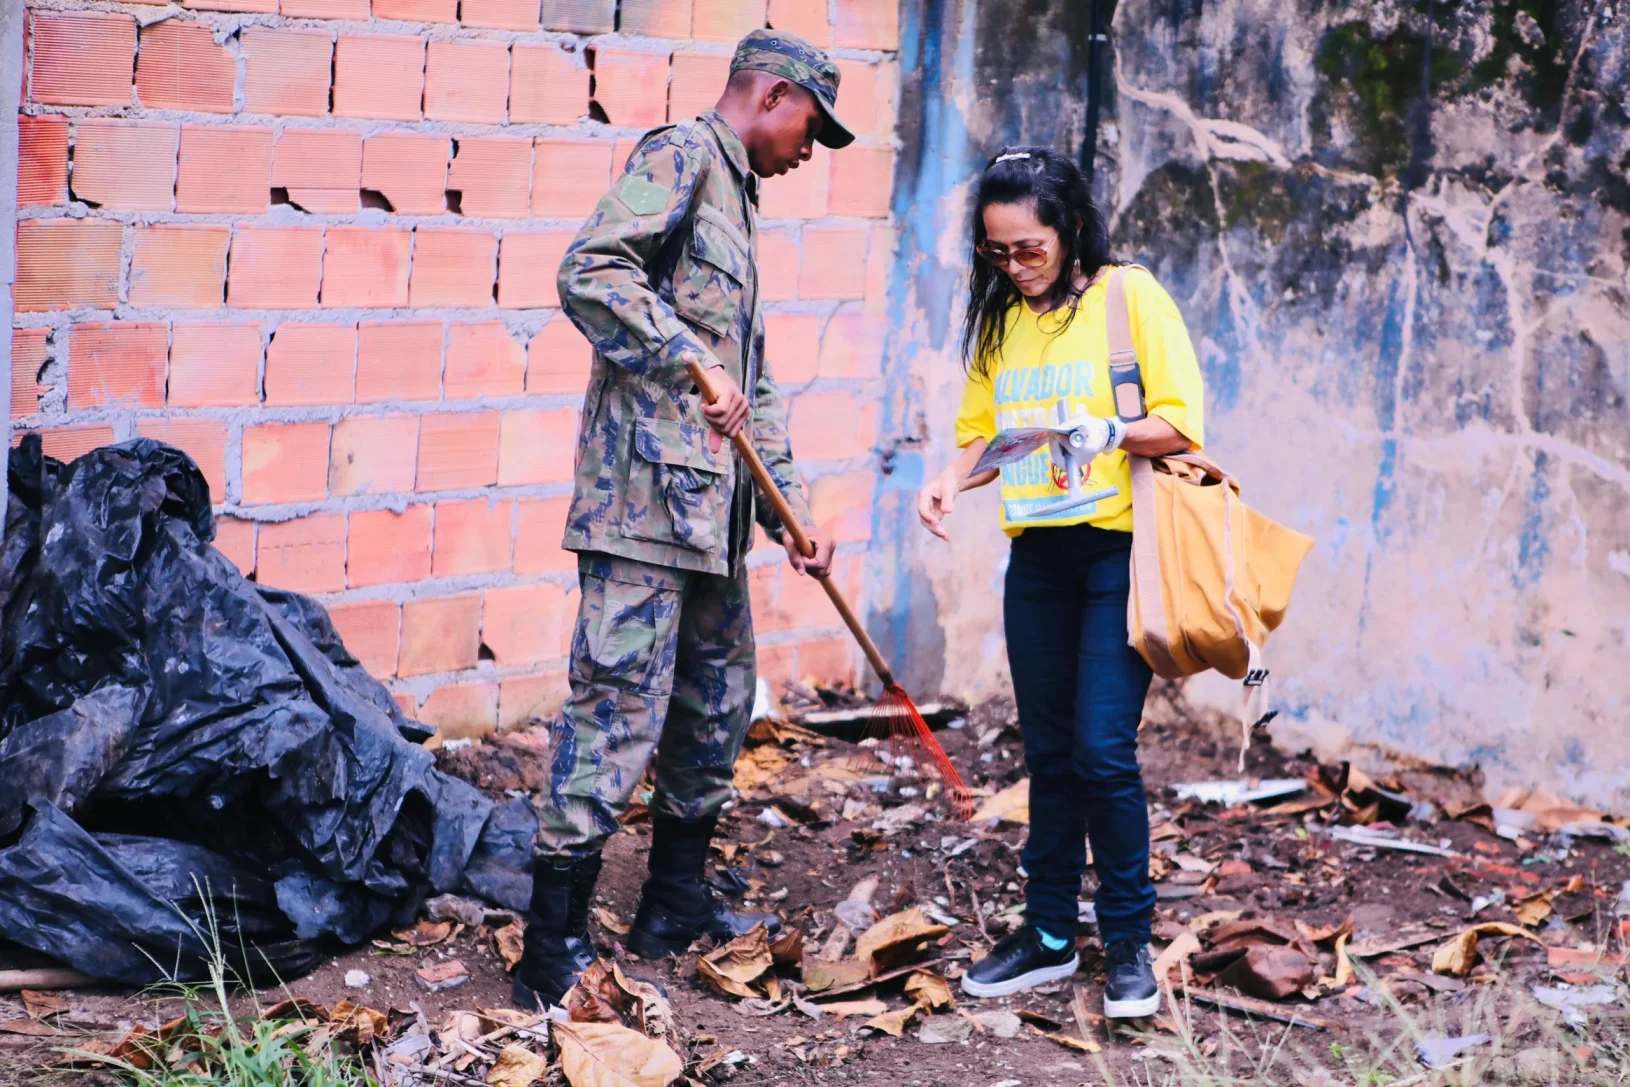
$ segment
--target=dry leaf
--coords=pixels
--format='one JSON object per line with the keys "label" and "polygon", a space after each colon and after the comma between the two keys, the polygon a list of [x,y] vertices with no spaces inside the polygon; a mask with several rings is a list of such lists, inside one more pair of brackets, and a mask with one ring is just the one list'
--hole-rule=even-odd
{"label": "dry leaf", "polygon": [[1470,971],[1476,960],[1479,939],[1486,935],[1503,935],[1539,941],[1537,937],[1516,925],[1500,922],[1486,922],[1468,928],[1437,948],[1434,954],[1432,968],[1434,973],[1463,977]]}
{"label": "dry leaf", "polygon": [[20,994],[26,1011],[29,1017],[36,1020],[64,1013],[69,1009],[66,999],[56,992],[40,991],[23,989]]}
{"label": "dry leaf", "polygon": [[616,935],[627,935],[631,930],[631,925],[623,921],[612,911],[603,907],[596,907],[594,911],[596,917],[603,928]]}
{"label": "dry leaf", "polygon": [[[45,1037],[55,1036],[62,1032],[42,1022],[25,1018],[5,1021],[0,1021],[0,1033]],[[138,1025],[133,1033],[144,1030]]]}
{"label": "dry leaf", "polygon": [[548,1060],[518,1044],[511,1044],[504,1047],[486,1078],[486,1082],[493,1087],[527,1087],[545,1077],[549,1070],[550,1064]]}
{"label": "dry leaf", "polygon": [[919,1004],[913,1004],[904,1008],[878,1015],[862,1024],[862,1028],[874,1030],[896,1037],[902,1036],[904,1029],[922,1008]]}
{"label": "dry leaf", "polygon": [[1544,922],[1552,913],[1557,892],[1553,890],[1546,890],[1522,900],[1513,909],[1514,914],[1523,926],[1533,928]]}
{"label": "dry leaf", "polygon": [[523,943],[524,925],[520,922],[513,922],[494,931],[493,936],[494,949],[504,963],[506,971],[513,972],[523,956],[524,947]]}
{"label": "dry leaf", "polygon": [[874,997],[852,1001],[838,1001],[816,1005],[823,1013],[831,1015],[840,1020],[848,1017],[861,1015],[870,1016],[879,1015],[887,1011],[887,1005],[880,999]]}
{"label": "dry leaf", "polygon": [[1033,1027],[1043,1037],[1074,1051],[1089,1054],[1095,1054],[1100,1052],[1101,1048],[1098,1043],[1082,1039],[1060,1032],[1051,1032],[1043,1031]]}
{"label": "dry leaf", "polygon": [[771,944],[771,951],[774,964],[797,966],[803,963],[805,934],[798,928],[786,928]]}
{"label": "dry leaf", "polygon": [[750,931],[698,960],[698,973],[709,986],[722,993],[745,998],[752,998],[760,995],[748,986],[774,964],[767,931],[763,924],[758,924]]}
{"label": "dry leaf", "polygon": [[565,996],[563,1003],[572,1022],[616,1023],[655,1038],[668,1036],[672,1025],[672,1010],[667,1000],[656,987],[648,983],[627,978],[614,962],[600,958],[582,973],[577,983]]}
{"label": "dry leaf", "polygon": [[1185,931],[1178,936],[1156,959],[1153,965],[1153,973],[1157,984],[1164,985],[1168,983],[1170,971],[1184,964],[1188,958],[1201,950],[1201,945],[1197,936],[1191,931]]}
{"label": "dry leaf", "polygon": [[432,922],[421,920],[411,928],[393,930],[391,935],[398,940],[417,948],[433,946],[447,940],[452,935],[453,925],[450,921]]}
{"label": "dry leaf", "polygon": [[667,1087],[682,1075],[685,1066],[678,1054],[666,1044],[616,1024],[581,1023],[570,1026],[555,1024],[554,1031],[561,1050],[561,1066],[568,1082],[574,1087]]}
{"label": "dry leaf", "polygon": [[920,908],[914,907],[887,917],[873,925],[861,935],[856,944],[856,958],[869,966],[874,975],[904,964],[918,957],[927,941],[949,931],[948,927],[931,921]]}
{"label": "dry leaf", "polygon": [[805,963],[805,984],[809,992],[814,993],[858,984],[870,976],[869,967],[856,960],[829,961],[817,959]]}
{"label": "dry leaf", "polygon": [[909,999],[934,1011],[955,1008],[955,1000],[949,983],[944,977],[929,971],[917,971],[907,976],[904,985],[904,992]]}
{"label": "dry leaf", "polygon": [[348,1000],[341,1000],[333,1009],[331,1024],[335,1038],[360,1046],[367,1046],[375,1040],[387,1037],[390,1031],[388,1017],[378,1010],[356,1004]]}
{"label": "dry leaf", "polygon": [[1025,778],[985,800],[969,821],[978,824],[994,819],[1004,822],[1027,825],[1029,821],[1029,779]]}

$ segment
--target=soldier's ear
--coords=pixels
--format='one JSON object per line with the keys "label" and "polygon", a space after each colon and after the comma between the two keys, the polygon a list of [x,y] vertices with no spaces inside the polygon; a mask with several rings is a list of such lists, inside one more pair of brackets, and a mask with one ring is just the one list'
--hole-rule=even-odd
{"label": "soldier's ear", "polygon": [[784,79],[777,79],[769,87],[763,100],[765,110],[770,111],[775,109],[787,100],[790,94],[791,86],[790,82]]}

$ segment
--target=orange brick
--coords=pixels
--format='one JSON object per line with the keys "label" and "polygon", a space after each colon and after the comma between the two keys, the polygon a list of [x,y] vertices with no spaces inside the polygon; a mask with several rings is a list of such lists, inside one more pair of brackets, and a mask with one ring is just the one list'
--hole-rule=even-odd
{"label": "orange brick", "polygon": [[277,10],[277,0],[182,0],[182,6],[196,10],[208,10],[275,14]]}
{"label": "orange brick", "polygon": [[215,42],[212,28],[204,24],[169,19],[141,28],[136,80],[139,99],[145,108],[195,111],[230,114],[234,107],[235,63],[223,47]]}
{"label": "orange brick", "polygon": [[500,681],[499,730],[546,724],[557,714],[569,690],[569,684],[564,672],[558,669],[544,675],[525,675],[506,678]]}
{"label": "orange brick", "polygon": [[794,398],[789,413],[788,431],[796,456],[803,460],[855,460],[869,455],[876,437],[878,406],[875,401],[859,402],[855,394],[846,390],[802,394]]}
{"label": "orange brick", "polygon": [[574,234],[568,230],[542,233],[507,234],[502,238],[500,250],[498,304],[504,308],[554,308],[559,306],[557,279],[559,267]]}
{"label": "orange brick", "polygon": [[269,128],[240,126],[209,127],[184,125],[182,129],[179,166],[176,185],[176,211],[181,212],[222,212],[256,214],[268,209],[271,183],[272,133]]}
{"label": "orange brick", "polygon": [[286,18],[332,19],[354,21],[366,21],[371,15],[369,0],[281,0],[280,13]]}
{"label": "orange brick", "polygon": [[330,427],[326,422],[272,423],[244,427],[242,439],[242,492],[240,500],[244,505],[312,501],[325,497],[329,460]]}
{"label": "orange brick", "polygon": [[348,553],[348,583],[352,588],[391,583],[418,581],[430,577],[432,507],[427,504],[410,506],[400,515],[389,510],[353,511],[350,515]]}
{"label": "orange brick", "polygon": [[821,339],[821,317],[811,314],[770,314],[765,317],[766,338],[765,357],[776,381],[784,386],[806,384],[816,376],[818,355]]}
{"label": "orange brick", "polygon": [[562,572],[576,569],[576,555],[561,547],[570,499],[566,496],[541,499],[523,499],[518,502],[514,558],[514,573],[522,575]]}
{"label": "orange brick", "polygon": [[613,142],[606,140],[589,140],[540,138],[536,141],[534,175],[532,186],[532,213],[533,217],[583,219],[591,213],[610,185]]}
{"label": "orange brick", "polygon": [[395,19],[412,22],[437,22],[452,23],[456,21],[458,0],[373,0],[372,13],[376,19]]}
{"label": "orange brick", "polygon": [[308,212],[324,214],[349,214],[358,211],[361,182],[362,140],[360,133],[351,131],[285,128],[275,145],[272,180],[272,186],[286,190],[290,201]]}
{"label": "orange brick", "polygon": [[415,490],[434,491],[492,486],[497,480],[499,455],[499,415],[494,412],[425,415],[422,420]]}
{"label": "orange brick", "polygon": [[334,42],[327,31],[294,30],[252,26],[242,31],[243,51],[246,57],[245,108],[249,113],[308,116],[320,116],[328,112]]}
{"label": "orange brick", "polygon": [[[824,48],[831,45],[832,32],[827,5],[809,0],[768,0],[767,22],[771,28],[796,34],[816,45]],[[840,93],[839,102],[843,100],[844,94]],[[840,92],[847,90],[840,87]]]}
{"label": "orange brick", "polygon": [[790,643],[771,646],[758,645],[756,649],[756,673],[769,685],[773,697],[779,697],[789,684],[795,683],[799,678],[796,667],[796,647]]}
{"label": "orange brick", "polygon": [[692,37],[699,40],[727,42],[733,45],[750,31],[765,28],[767,9],[766,0],[693,0],[693,20]]}
{"label": "orange brick", "polygon": [[261,332],[258,324],[204,323],[177,323],[172,330],[168,400],[170,405],[190,407],[254,405],[259,403],[259,371],[262,353]]}
{"label": "orange brick", "polygon": [[277,328],[266,348],[265,377],[265,403],[269,406],[329,405],[350,403],[354,398],[358,348],[358,331],[355,325],[287,323]]}
{"label": "orange brick", "polygon": [[72,410],[114,406],[131,407],[156,407],[163,404],[169,331],[164,323],[118,322],[75,324],[69,334],[68,408]]}
{"label": "orange brick", "polygon": [[65,463],[70,463],[91,450],[114,443],[113,428],[106,426],[91,426],[92,427],[42,429],[20,432],[13,435],[13,444],[17,444],[26,433],[39,433],[42,440],[42,448],[45,455]]}
{"label": "orange brick", "polygon": [[669,90],[668,119],[673,122],[691,119],[714,107],[723,91],[729,77],[730,55],[722,54],[676,53],[672,57],[672,81]]}
{"label": "orange brick", "polygon": [[567,481],[572,478],[580,414],[575,408],[504,412],[499,449],[498,483],[503,486]]}
{"label": "orange brick", "polygon": [[418,699],[410,693],[404,692],[393,692],[391,696],[403,713],[411,719],[417,719],[418,709]]}
{"label": "orange brick", "polygon": [[508,571],[511,561],[511,546],[514,502],[478,499],[436,502],[432,573],[436,577],[448,577]]}
{"label": "orange brick", "polygon": [[395,675],[401,624],[400,607],[394,602],[381,600],[340,604],[329,608],[329,616],[347,649],[369,673],[377,678]]}
{"label": "orange brick", "polygon": [[590,73],[578,57],[553,44],[533,45],[516,44],[513,48],[509,110],[511,123],[574,124],[589,112]]}
{"label": "orange brick", "polygon": [[559,658],[566,592],[559,585],[537,584],[488,589],[485,594],[482,640],[500,667],[528,665]]}
{"label": "orange brick", "polygon": [[17,225],[17,278],[14,290],[15,305],[20,312],[65,309],[83,305],[110,308],[117,304],[122,254],[123,227],[116,221],[60,218],[45,220],[26,220]]}
{"label": "orange brick", "polygon": [[49,116],[18,116],[20,159],[18,189],[18,206],[43,205],[59,205],[67,202],[68,123],[66,118]]}
{"label": "orange brick", "polygon": [[337,226],[328,228],[324,258],[321,303],[322,307],[403,307],[407,305],[412,233],[408,230]]}
{"label": "orange brick", "polygon": [[801,679],[810,678],[821,684],[847,685],[854,682],[858,672],[856,652],[853,642],[836,636],[799,641],[798,646],[798,668]]}
{"label": "orange brick", "polygon": [[419,709],[419,719],[437,728],[433,742],[444,742],[451,739],[480,737],[491,734],[496,729],[499,685],[493,681],[438,686]]}
{"label": "orange brick", "polygon": [[509,47],[507,43],[463,40],[437,40],[429,43],[424,92],[424,113],[428,119],[480,123],[501,123],[505,118],[509,78]]}
{"label": "orange brick", "polygon": [[891,51],[899,48],[898,5],[876,0],[834,0],[836,18],[834,40],[837,47]]}
{"label": "orange brick", "polygon": [[840,542],[862,542],[871,539],[872,504],[875,479],[871,472],[853,472],[819,477],[810,484],[810,507],[817,524]]}
{"label": "orange brick", "polygon": [[775,567],[780,571],[780,590],[773,616],[787,629],[818,627],[834,625],[839,619],[824,590],[816,579],[798,574],[782,562]]}
{"label": "orange brick", "polygon": [[129,289],[129,304],[139,307],[156,306],[201,309],[219,309],[223,303],[229,230],[225,225],[136,226]]}
{"label": "orange brick", "polygon": [[879,316],[868,314],[861,305],[852,303],[843,305],[829,321],[820,345],[819,372],[822,377],[841,378],[874,378],[880,375],[887,323]]}
{"label": "orange brick", "polygon": [[864,296],[868,231],[864,228],[810,228],[804,230],[798,295],[806,299],[860,299]]}
{"label": "orange brick", "polygon": [[32,102],[90,106],[122,106],[130,104],[137,32],[135,18],[124,14],[81,12],[58,15],[32,11],[29,15],[30,68],[28,74],[28,94]]}
{"label": "orange brick", "polygon": [[450,400],[482,397],[520,395],[523,391],[527,366],[526,351],[500,321],[475,324],[452,324],[448,334],[443,396]]}
{"label": "orange brick", "polygon": [[523,31],[536,31],[539,25],[539,0],[461,0],[459,11],[460,19],[463,25]]}
{"label": "orange brick", "polygon": [[692,0],[621,0],[619,11],[619,25],[623,33],[684,39],[691,38],[692,14]]}
{"label": "orange brick", "polygon": [[639,53],[601,48],[595,52],[594,98],[606,115],[610,124],[627,127],[651,126],[663,123],[666,111],[669,58],[666,53]]}
{"label": "orange brick", "polygon": [[418,417],[414,415],[388,415],[384,416],[353,416],[341,419],[335,424],[331,441],[328,489],[330,494],[344,496],[412,491],[418,440]]}
{"label": "orange brick", "polygon": [[183,451],[196,463],[206,480],[213,502],[218,504],[225,501],[225,457],[228,438],[226,424],[214,419],[158,418],[137,420],[136,435],[157,440]]}
{"label": "orange brick", "polygon": [[[425,42],[416,36],[341,35],[337,45],[333,94],[333,112],[336,116],[415,121],[421,119],[420,107],[424,86]],[[380,3],[376,0],[374,14],[379,15]]]}
{"label": "orange brick", "polygon": [[526,377],[526,393],[536,395],[582,394],[586,391],[593,360],[593,347],[565,315],[556,315],[528,343],[528,363]]}
{"label": "orange brick", "polygon": [[610,33],[614,28],[616,0],[542,0],[541,22],[545,29],[567,31],[584,34]]}
{"label": "orange brick", "polygon": [[[887,140],[893,133],[895,108],[893,98],[894,64],[879,65],[871,62],[854,60],[837,60],[840,75],[839,100],[839,115],[857,136]],[[838,160],[845,156],[833,156]]]}
{"label": "orange brick", "polygon": [[533,141],[525,138],[495,137],[464,137],[459,139],[446,184],[447,190],[458,193],[460,213],[466,216],[485,218],[526,218],[529,213],[532,181]]}
{"label": "orange brick", "polygon": [[43,390],[39,384],[39,375],[48,360],[48,329],[17,329],[13,331],[12,354],[12,375],[10,416],[13,421],[36,413]]}
{"label": "orange brick", "polygon": [[831,151],[817,144],[811,159],[782,176],[765,179],[761,188],[761,212],[765,219],[807,219],[820,218],[828,213]]}
{"label": "orange brick", "polygon": [[323,229],[319,227],[260,227],[240,225],[235,228],[232,245],[228,300],[231,306],[252,309],[308,309],[317,307],[323,255]]}
{"label": "orange brick", "polygon": [[75,124],[74,166],[71,181],[74,196],[92,205],[117,210],[172,210],[174,199],[179,128],[172,124],[151,124],[102,119],[85,119]]}
{"label": "orange brick", "polygon": [[892,191],[894,151],[886,147],[851,147],[842,155],[832,155],[832,176],[830,185],[829,210],[834,215],[881,217],[889,214]]}
{"label": "orange brick", "polygon": [[365,322],[360,326],[355,399],[361,404],[393,401],[434,400],[440,397],[443,356],[444,326],[441,321],[394,321],[390,322]]}
{"label": "orange brick", "polygon": [[474,667],[478,659],[480,632],[481,598],[477,592],[452,596],[408,601],[403,608],[402,642],[398,670],[403,677],[463,670]]}
{"label": "orange brick", "polygon": [[212,545],[232,562],[246,578],[255,571],[256,531],[256,522],[224,517],[218,517],[215,523],[216,534]]}
{"label": "orange brick", "polygon": [[346,542],[346,519],[341,513],[317,513],[286,522],[261,524],[258,535],[256,568],[258,583],[272,587],[304,592],[332,592],[345,588]]}
{"label": "orange brick", "polygon": [[446,193],[450,144],[448,137],[439,135],[396,134],[374,135],[364,142],[361,175],[362,188],[380,192],[397,214],[442,215],[447,209]]}
{"label": "orange brick", "polygon": [[411,307],[478,307],[493,305],[498,243],[496,236],[487,231],[452,228],[419,227],[416,232],[409,301]]}
{"label": "orange brick", "polygon": [[759,265],[760,285],[766,301],[781,301],[796,299],[801,258],[797,235],[790,231],[768,230],[759,235]]}

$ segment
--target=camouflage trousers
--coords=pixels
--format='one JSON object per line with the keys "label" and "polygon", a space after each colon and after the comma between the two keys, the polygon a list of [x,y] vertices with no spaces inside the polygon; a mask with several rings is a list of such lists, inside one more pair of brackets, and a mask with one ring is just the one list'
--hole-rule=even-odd
{"label": "camouflage trousers", "polygon": [[679,570],[599,553],[585,553],[579,559],[581,598],[569,665],[570,696],[553,725],[551,783],[542,811],[536,847],[539,854],[580,856],[598,850],[615,829],[647,767],[655,760],[656,790],[651,810],[689,820],[716,814],[733,795],[733,768],[745,738],[756,684],[755,651],[746,571],[724,576]]}

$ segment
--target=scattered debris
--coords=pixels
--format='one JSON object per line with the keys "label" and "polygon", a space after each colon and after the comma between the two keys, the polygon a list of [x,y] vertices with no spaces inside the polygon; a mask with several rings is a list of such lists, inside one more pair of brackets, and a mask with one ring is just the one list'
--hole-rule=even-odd
{"label": "scattered debris", "polygon": [[419,984],[430,991],[437,992],[461,986],[469,980],[469,974],[462,961],[454,959],[424,967],[414,973]]}
{"label": "scattered debris", "polygon": [[1433,955],[1432,968],[1434,973],[1460,977],[1465,977],[1476,963],[1480,939],[1487,936],[1507,936],[1541,942],[1536,936],[1519,926],[1501,922],[1485,922],[1467,928],[1439,947]]}
{"label": "scattered debris", "polygon": [[1443,1068],[1453,1063],[1465,1050],[1489,1044],[1491,1037],[1487,1032],[1455,1037],[1446,1037],[1434,1034],[1429,1034],[1415,1042],[1415,1050],[1421,1062],[1429,1068],[1436,1069]]}
{"label": "scattered debris", "polygon": [[1533,996],[1542,1004],[1561,1012],[1565,1022],[1574,1027],[1583,1027],[1589,1020],[1582,1009],[1616,1004],[1618,1000],[1618,992],[1613,985],[1597,984],[1582,988],[1574,988],[1566,985],[1554,987],[1536,986],[1532,989]]}
{"label": "scattered debris", "polygon": [[1215,803],[1231,806],[1268,800],[1300,794],[1308,789],[1308,783],[1301,779],[1276,779],[1258,782],[1238,780],[1199,782],[1175,785],[1174,789],[1179,800],[1194,800],[1204,803]]}
{"label": "scattered debris", "polygon": [[372,980],[370,973],[357,969],[353,969],[346,972],[344,979],[345,987],[353,989],[363,989],[368,987]]}
{"label": "scattered debris", "polygon": [[1342,841],[1373,848],[1393,850],[1445,857],[1454,856],[1454,851],[1446,845],[1436,845],[1412,841],[1398,837],[1395,831],[1388,831],[1362,826],[1337,826],[1328,828],[1326,832],[1332,837]]}

